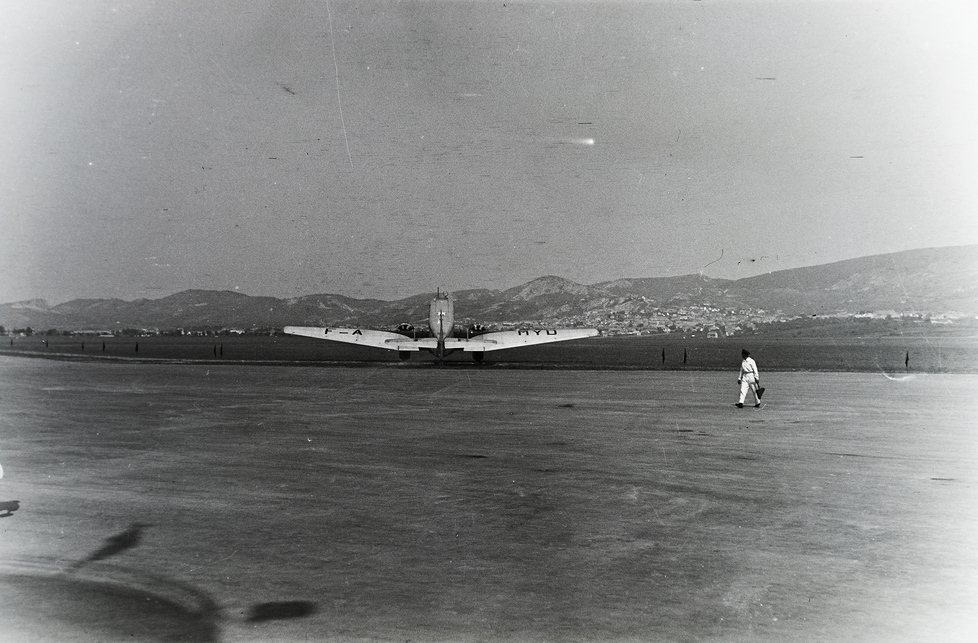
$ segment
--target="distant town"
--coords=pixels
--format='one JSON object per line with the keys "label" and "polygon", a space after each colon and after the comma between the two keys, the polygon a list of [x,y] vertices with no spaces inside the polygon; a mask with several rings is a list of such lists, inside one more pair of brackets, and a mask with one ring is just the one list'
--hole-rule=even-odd
{"label": "distant town", "polygon": [[[791,316],[780,312],[732,310],[703,306],[663,308],[637,314],[613,311],[550,319],[537,323],[545,326],[568,327],[598,327],[605,335],[650,335],[674,333],[689,337],[718,338],[748,335],[775,330],[793,330],[831,327],[846,322],[853,322],[876,326],[887,324],[894,327],[930,325],[955,325],[961,328],[978,329],[978,316],[924,313],[899,313],[895,311],[879,311],[854,313],[837,313],[826,315]],[[513,329],[526,326],[526,322],[505,322],[499,325],[499,329]]]}

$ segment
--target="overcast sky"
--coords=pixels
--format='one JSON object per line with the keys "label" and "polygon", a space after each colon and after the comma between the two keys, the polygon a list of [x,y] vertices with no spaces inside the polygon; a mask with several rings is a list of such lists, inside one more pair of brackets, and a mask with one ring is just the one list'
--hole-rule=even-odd
{"label": "overcast sky", "polygon": [[133,1],[0,0],[0,302],[40,297],[55,303],[79,297],[157,298],[192,287],[285,297],[322,292],[391,299],[443,289],[506,288],[549,273],[587,284],[619,278],[697,273],[730,278],[905,249],[978,243],[976,11],[963,2],[465,1]]}

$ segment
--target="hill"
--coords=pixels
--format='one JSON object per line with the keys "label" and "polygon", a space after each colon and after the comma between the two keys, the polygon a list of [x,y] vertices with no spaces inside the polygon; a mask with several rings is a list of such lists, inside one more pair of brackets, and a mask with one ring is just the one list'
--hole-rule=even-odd
{"label": "hill", "polygon": [[[627,279],[584,285],[550,275],[507,290],[467,290],[454,293],[459,321],[501,324],[535,321],[596,325],[616,323],[634,328],[668,328],[698,318],[706,325],[741,325],[772,317],[840,316],[871,312],[922,315],[978,315],[978,245],[916,250],[854,259],[810,267],[779,271],[739,280],[714,279],[700,275]],[[358,299],[332,294],[309,295],[290,299],[251,296],[229,291],[188,290],[155,300],[79,299],[52,306],[38,299],[0,305],[0,324],[8,329],[23,328],[63,330],[145,328],[279,328],[286,325],[361,325],[390,326],[401,322],[424,323],[430,293],[393,301]]]}

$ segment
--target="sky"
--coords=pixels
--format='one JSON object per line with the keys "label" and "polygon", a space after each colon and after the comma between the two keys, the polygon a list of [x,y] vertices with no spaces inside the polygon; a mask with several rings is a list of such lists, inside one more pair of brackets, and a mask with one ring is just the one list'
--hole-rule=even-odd
{"label": "sky", "polygon": [[729,279],[907,249],[978,243],[977,11],[966,2],[772,1],[327,1],[0,0],[0,303],[43,297],[52,304],[78,298],[157,298],[194,287],[284,298],[323,293],[392,300],[441,289],[506,288],[549,274],[588,284],[616,279],[700,273]]}

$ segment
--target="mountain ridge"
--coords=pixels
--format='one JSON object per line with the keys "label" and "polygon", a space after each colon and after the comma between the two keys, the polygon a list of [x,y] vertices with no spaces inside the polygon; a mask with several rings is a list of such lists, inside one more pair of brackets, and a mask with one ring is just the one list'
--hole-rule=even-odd
{"label": "mountain ridge", "polygon": [[[664,315],[674,317],[699,309],[745,315],[775,313],[788,317],[808,315],[838,315],[882,311],[898,313],[978,315],[978,245],[920,249],[865,257],[808,267],[783,270],[735,280],[713,278],[695,274],[667,277],[625,278],[585,285],[551,274],[508,289],[472,289],[453,292],[460,322],[509,323],[536,321],[582,324],[601,323],[601,319],[638,319],[659,325]],[[402,322],[417,323],[425,320],[430,294],[413,295],[396,301],[361,299],[326,293],[280,299],[228,291],[189,289],[158,299],[78,299],[51,306],[39,298],[0,305],[0,324],[9,329],[20,328],[72,330],[138,328],[279,328],[286,325],[395,325]]]}

